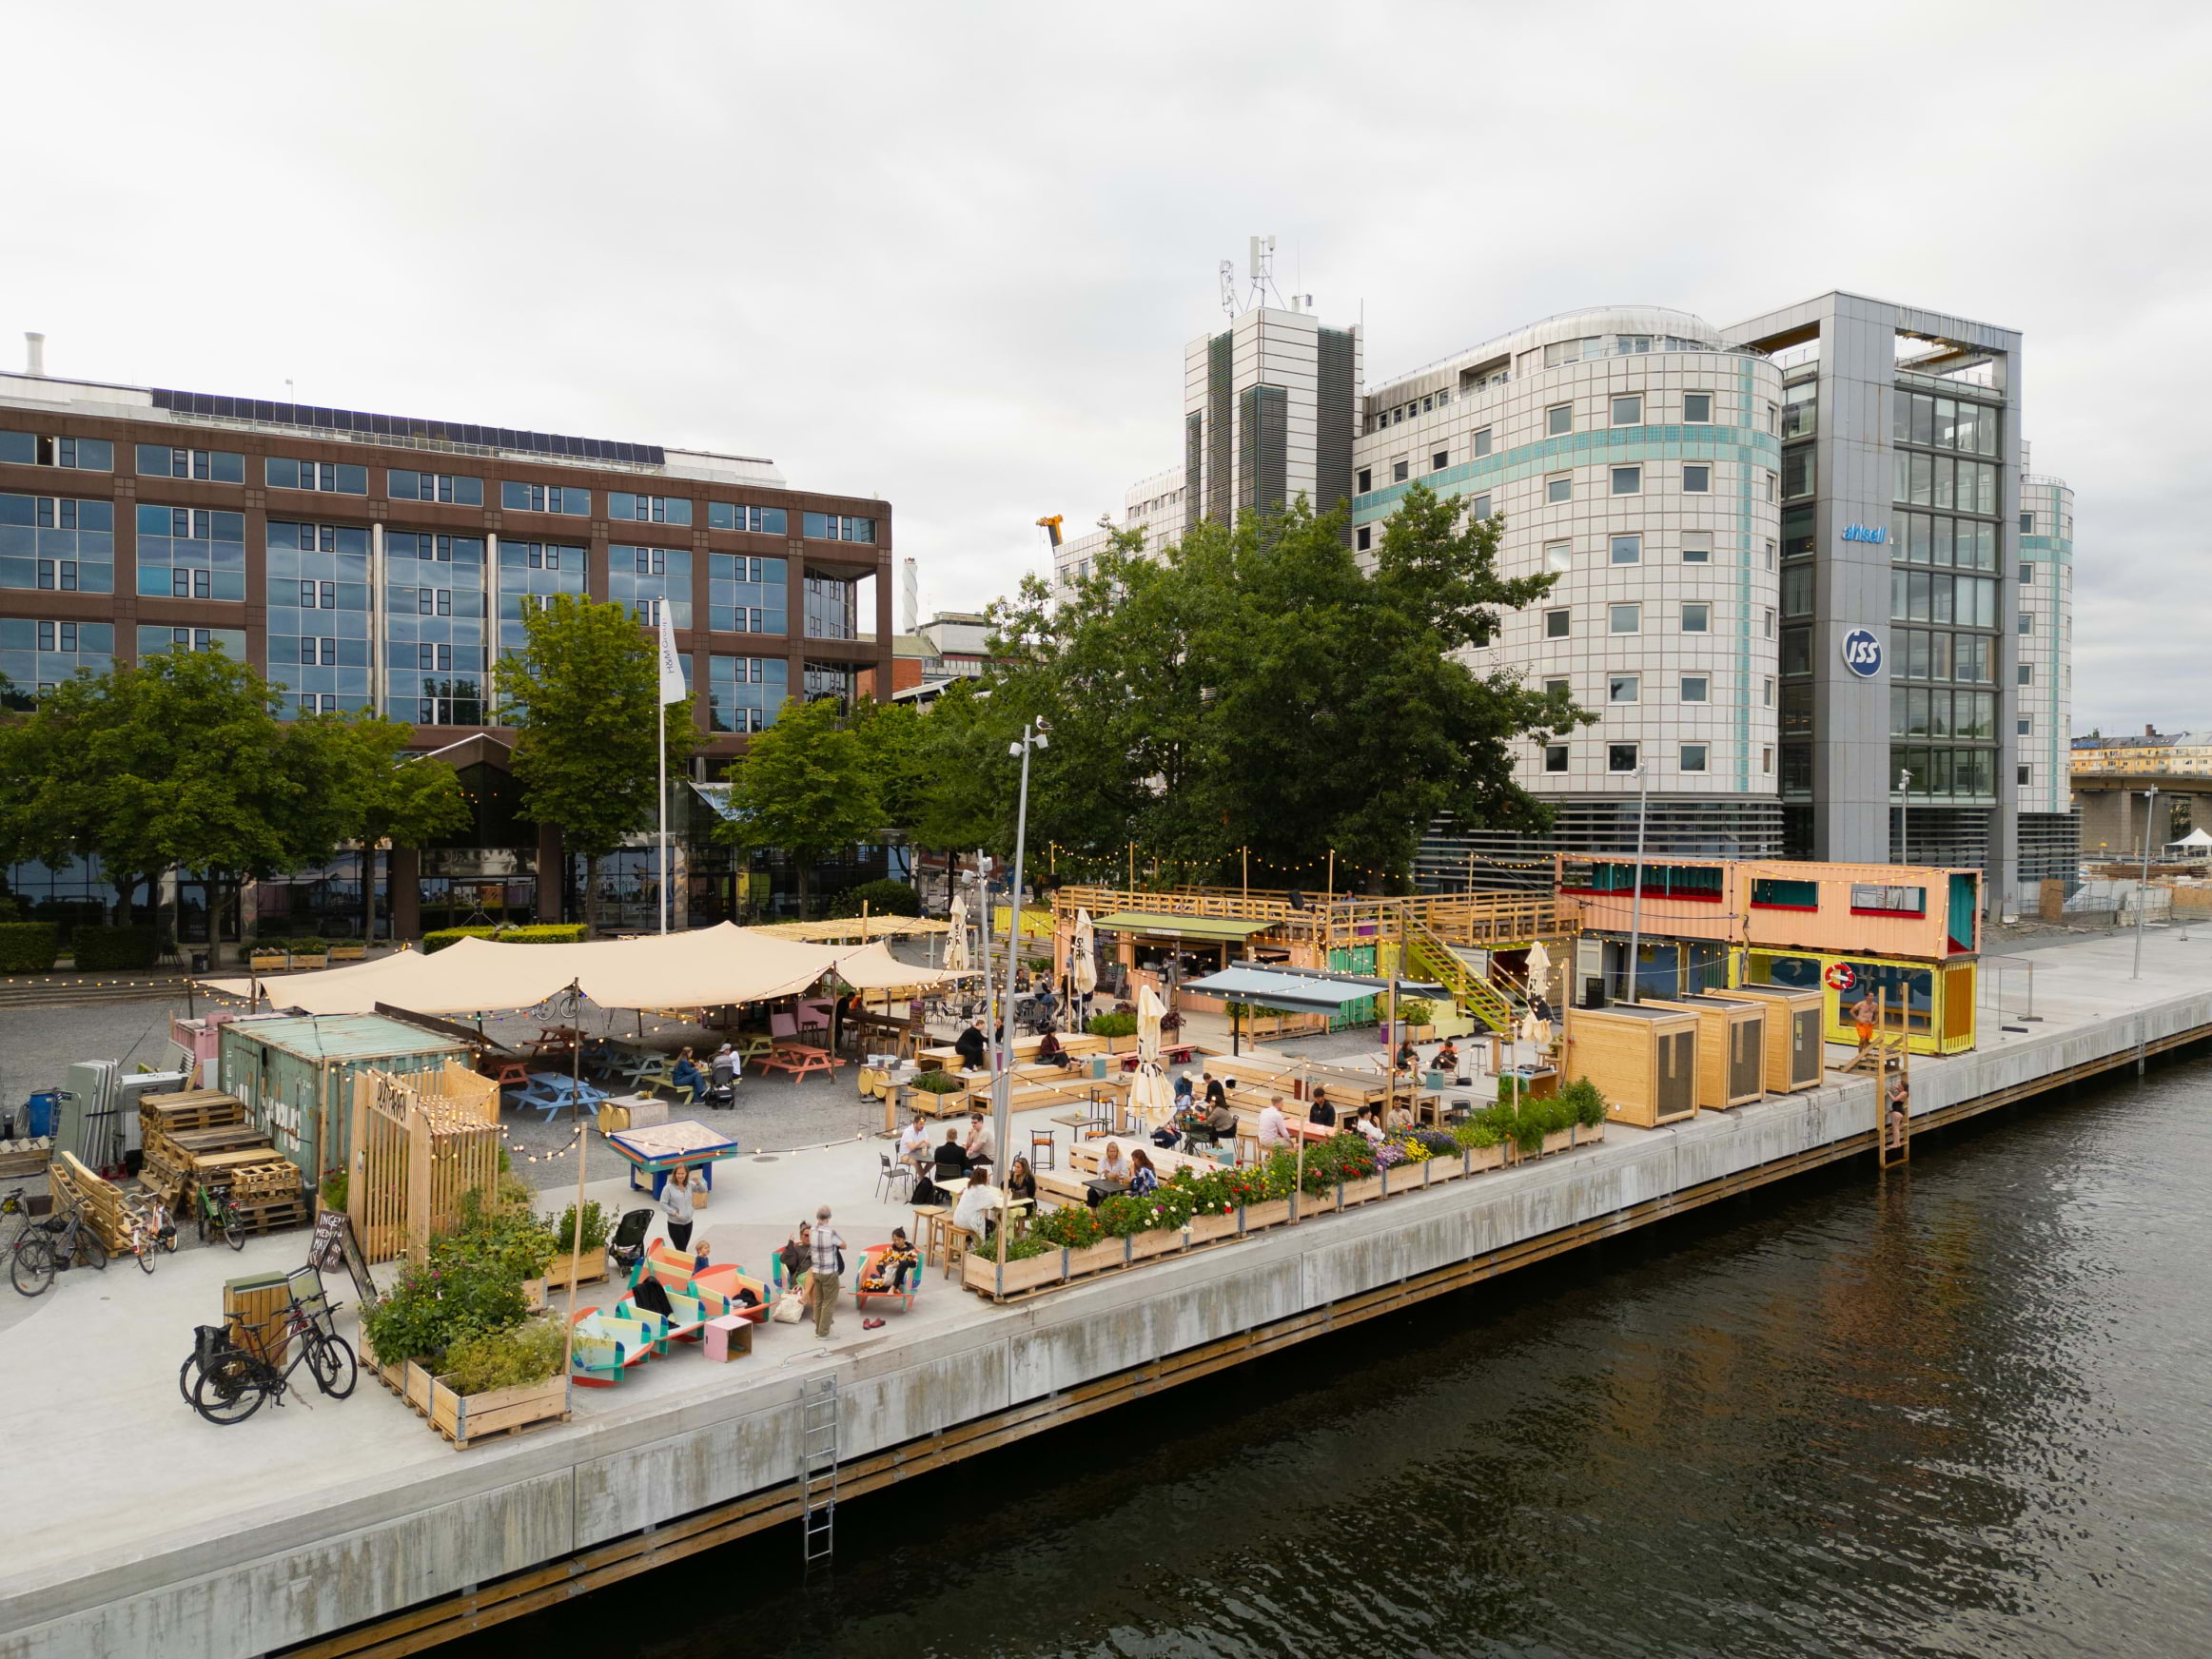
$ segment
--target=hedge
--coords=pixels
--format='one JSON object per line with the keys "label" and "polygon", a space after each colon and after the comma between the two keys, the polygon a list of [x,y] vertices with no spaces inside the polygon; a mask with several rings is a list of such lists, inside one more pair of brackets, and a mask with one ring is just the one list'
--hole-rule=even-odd
{"label": "hedge", "polygon": [[920,896],[912,887],[902,881],[880,879],[859,885],[837,895],[831,907],[832,919],[859,918],[864,903],[871,915],[892,915],[918,917],[921,913]]}
{"label": "hedge", "polygon": [[58,952],[58,928],[53,923],[0,923],[0,973],[31,973],[51,971]]}
{"label": "hedge", "polygon": [[151,925],[102,926],[80,924],[72,931],[71,954],[78,972],[121,969],[148,969],[155,965],[161,952],[159,930]]}
{"label": "hedge", "polygon": [[425,953],[433,953],[465,938],[492,939],[499,943],[543,944],[582,942],[585,930],[581,924],[548,924],[499,928],[492,927],[471,927],[433,930],[422,937],[422,948]]}

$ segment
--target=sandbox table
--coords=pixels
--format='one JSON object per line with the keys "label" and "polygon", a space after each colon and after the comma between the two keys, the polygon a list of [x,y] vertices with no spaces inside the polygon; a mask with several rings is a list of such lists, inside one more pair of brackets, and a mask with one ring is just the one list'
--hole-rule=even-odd
{"label": "sandbox table", "polygon": [[694,1120],[680,1120],[609,1133],[607,1140],[631,1166],[630,1182],[632,1190],[643,1190],[637,1178],[640,1172],[652,1174],[651,1192],[656,1200],[671,1171],[703,1169],[709,1190],[713,1185],[713,1163],[738,1155],[738,1144],[724,1134]]}

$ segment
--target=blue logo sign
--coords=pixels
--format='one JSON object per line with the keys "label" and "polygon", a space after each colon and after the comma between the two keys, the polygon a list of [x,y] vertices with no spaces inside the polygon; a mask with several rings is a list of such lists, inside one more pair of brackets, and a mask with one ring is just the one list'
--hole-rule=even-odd
{"label": "blue logo sign", "polygon": [[1846,526],[1842,533],[1842,540],[1880,544],[1886,544],[1889,539],[1888,526],[1871,527],[1854,523]]}
{"label": "blue logo sign", "polygon": [[1880,641],[1870,630],[1862,627],[1850,630],[1842,637],[1841,648],[1844,663],[1850,672],[1861,678],[1872,678],[1881,672],[1884,660],[1883,649]]}

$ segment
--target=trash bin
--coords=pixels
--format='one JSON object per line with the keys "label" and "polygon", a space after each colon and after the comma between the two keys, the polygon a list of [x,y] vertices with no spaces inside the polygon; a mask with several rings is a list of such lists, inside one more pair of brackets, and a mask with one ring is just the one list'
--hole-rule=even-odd
{"label": "trash bin", "polygon": [[54,1091],[41,1091],[29,1095],[26,1103],[26,1132],[32,1139],[48,1137],[53,1134],[59,1101]]}

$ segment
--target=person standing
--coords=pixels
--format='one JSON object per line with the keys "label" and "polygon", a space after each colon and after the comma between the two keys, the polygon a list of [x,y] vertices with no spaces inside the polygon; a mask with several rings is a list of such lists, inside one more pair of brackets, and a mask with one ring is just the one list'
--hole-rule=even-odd
{"label": "person standing", "polygon": [[825,1339],[831,1335],[842,1271],[843,1239],[831,1225],[832,1209],[826,1204],[818,1208],[812,1239],[812,1265],[808,1291],[812,1300],[817,1337]]}
{"label": "person standing", "polygon": [[667,1172],[660,1199],[660,1206],[666,1218],[666,1230],[671,1244],[678,1253],[689,1251],[695,1214],[690,1184],[690,1170],[680,1167]]}
{"label": "person standing", "polygon": [[1849,1011],[1854,1025],[1860,1054],[1864,1055],[1871,1041],[1878,1011],[1876,1002],[1869,989]]}

